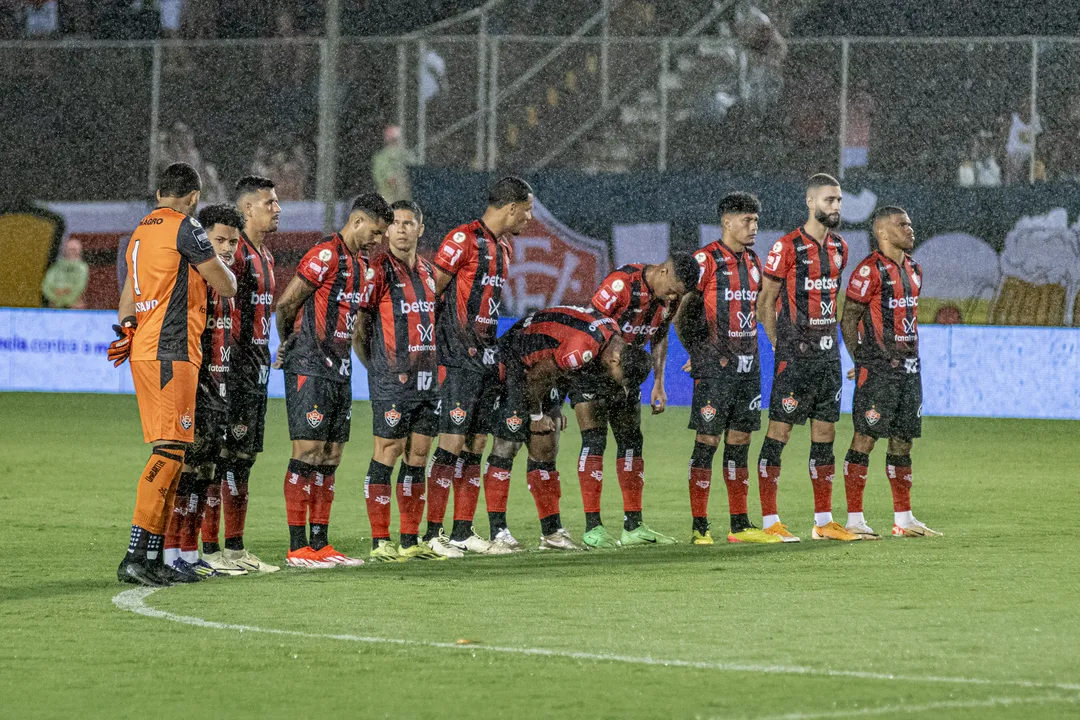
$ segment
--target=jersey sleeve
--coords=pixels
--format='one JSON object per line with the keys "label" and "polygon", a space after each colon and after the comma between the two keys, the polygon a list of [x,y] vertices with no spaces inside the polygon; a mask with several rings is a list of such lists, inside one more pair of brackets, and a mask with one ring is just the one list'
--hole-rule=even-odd
{"label": "jersey sleeve", "polygon": [[318,287],[331,280],[336,272],[336,263],[333,251],[321,244],[313,247],[305,253],[298,266],[296,275],[314,287]]}
{"label": "jersey sleeve", "polygon": [[561,369],[567,371],[574,371],[581,370],[599,354],[599,347],[594,339],[583,337],[570,339],[563,342],[555,349],[554,354],[555,363]]}
{"label": "jersey sleeve", "polygon": [[846,241],[841,236],[840,240],[841,244],[842,259],[842,263],[840,268],[841,272],[847,265],[849,260],[849,247]]}
{"label": "jersey sleeve", "polygon": [[434,265],[448,274],[454,275],[472,259],[475,253],[475,244],[470,242],[467,233],[460,229],[451,232],[444,239],[434,258]]}
{"label": "jersey sleeve", "polygon": [[191,218],[185,218],[180,224],[177,234],[177,250],[188,262],[192,266],[196,266],[213,259],[215,254],[210,240],[202,226],[195,220]]}
{"label": "jersey sleeve", "polygon": [[863,304],[870,304],[872,300],[880,291],[881,282],[880,275],[873,263],[863,263],[855,270],[850,278],[846,294],[847,299]]}
{"label": "jersey sleeve", "polygon": [[794,263],[794,245],[781,239],[774,243],[767,257],[763,271],[764,275],[778,281],[784,280]]}
{"label": "jersey sleeve", "polygon": [[693,256],[699,268],[696,290],[704,294],[711,285],[715,283],[715,262],[711,254],[704,250],[700,250]]}
{"label": "jersey sleeve", "polygon": [[371,312],[376,311],[387,288],[385,268],[385,263],[378,261],[368,267],[364,274],[364,284],[360,294],[359,309]]}
{"label": "jersey sleeve", "polygon": [[617,270],[606,277],[592,299],[592,305],[599,312],[608,317],[615,317],[627,308],[631,299],[631,291],[625,274]]}

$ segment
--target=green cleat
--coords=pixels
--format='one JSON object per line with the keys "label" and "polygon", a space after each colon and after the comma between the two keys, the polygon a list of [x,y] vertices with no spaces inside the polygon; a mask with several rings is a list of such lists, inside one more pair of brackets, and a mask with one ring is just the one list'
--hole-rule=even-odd
{"label": "green cleat", "polygon": [[370,552],[370,560],[377,562],[398,562],[402,560],[397,547],[392,541],[386,541],[380,543],[378,547],[374,549]]}
{"label": "green cleat", "polygon": [[690,542],[693,545],[714,545],[714,540],[709,530],[707,530],[703,533],[697,530],[694,530],[691,537]]}
{"label": "green cleat", "polygon": [[607,531],[606,526],[599,525],[584,534],[583,539],[583,543],[588,546],[597,549],[613,549],[618,547],[619,543],[612,534]]}
{"label": "green cleat", "polygon": [[667,545],[676,544],[677,541],[673,538],[659,533],[653,530],[646,525],[642,524],[632,531],[623,530],[620,543],[625,546],[653,544],[654,545]]}
{"label": "green cleat", "polygon": [[399,561],[414,560],[446,560],[446,557],[438,554],[422,542],[421,542],[407,548],[402,547],[398,549]]}

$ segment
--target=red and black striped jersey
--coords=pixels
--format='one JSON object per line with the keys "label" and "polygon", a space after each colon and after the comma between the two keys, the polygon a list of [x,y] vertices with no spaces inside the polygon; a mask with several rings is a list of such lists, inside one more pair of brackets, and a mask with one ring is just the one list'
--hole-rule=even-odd
{"label": "red and black striped jersey", "polygon": [[250,390],[265,387],[269,377],[270,359],[269,345],[272,322],[272,310],[275,288],[273,256],[265,243],[258,249],[242,231],[232,268],[237,278],[238,290],[233,303],[232,327],[235,357],[229,375],[229,381]]}
{"label": "red and black striped jersey", "polygon": [[294,332],[298,335],[295,345],[286,356],[283,366],[286,372],[320,377],[340,382],[351,382],[351,346],[356,317],[366,281],[372,273],[357,256],[351,253],[340,235],[335,234],[322,240],[305,254],[298,265],[297,275],[314,288],[314,292],[307,298],[295,321]]}
{"label": "red and black striped jersey", "polygon": [[504,363],[515,362],[520,363],[527,369],[550,357],[561,372],[573,372],[585,369],[596,360],[612,338],[619,335],[619,328],[613,319],[596,315],[583,308],[568,306],[559,306],[539,311],[519,321],[503,337]]}
{"label": "red and black striped jersey", "polygon": [[820,244],[800,227],[779,240],[772,247],[763,269],[764,275],[781,283],[781,290],[777,302],[777,355],[782,361],[800,357],[828,360],[839,359],[839,350],[837,340],[837,302],[840,292],[841,275],[847,261],[848,250],[846,242],[837,234],[830,232]]}
{"label": "red and black striped jersey", "polygon": [[607,275],[591,301],[593,308],[599,313],[616,321],[623,340],[630,344],[643,347],[651,341],[665,338],[677,305],[654,295],[644,279],[645,264],[627,264]]}
{"label": "red and black striped jersey", "polygon": [[436,367],[435,326],[435,292],[434,269],[425,259],[418,257],[412,269],[391,253],[383,252],[372,260],[370,267],[371,278],[365,290],[361,308],[371,313],[374,320],[370,344],[370,376],[392,376],[399,384],[420,390],[431,390]]}
{"label": "red and black striped jersey", "polygon": [[706,333],[704,337],[694,341],[690,348],[692,373],[694,377],[714,376],[733,363],[744,372],[749,372],[753,359],[759,355],[756,303],[761,284],[761,266],[756,254],[748,247],[738,254],[719,241],[715,241],[695,252],[694,257],[699,266],[699,276],[696,288],[702,297]]}
{"label": "red and black striped jersey", "polygon": [[222,411],[226,409],[227,396],[226,381],[230,371],[232,344],[232,320],[233,298],[221,298],[212,288],[207,287],[207,317],[206,326],[201,338],[202,352],[202,361],[199,374],[199,382],[203,389],[203,393],[200,397],[210,398],[215,410]]}
{"label": "red and black striped jersey", "polygon": [[512,251],[506,240],[496,238],[480,220],[459,227],[447,234],[434,258],[435,266],[452,277],[436,307],[438,365],[467,368],[487,373],[498,365],[497,327],[504,288],[507,283]]}
{"label": "red and black striped jersey", "polygon": [[855,361],[861,366],[899,368],[908,360],[918,358],[917,308],[922,279],[921,266],[905,253],[902,264],[898,264],[879,251],[875,251],[860,263],[850,278],[846,294],[848,300],[866,305],[868,309],[860,324],[861,343],[854,350]]}

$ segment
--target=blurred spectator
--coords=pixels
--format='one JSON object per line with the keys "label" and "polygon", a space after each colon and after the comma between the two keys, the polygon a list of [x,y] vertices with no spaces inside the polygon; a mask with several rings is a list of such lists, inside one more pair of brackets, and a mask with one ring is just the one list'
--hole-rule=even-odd
{"label": "blurred spectator", "polygon": [[992,133],[984,130],[975,135],[972,140],[966,157],[961,164],[958,171],[958,183],[961,187],[986,186],[998,186],[1002,184],[1000,168],[994,155],[991,143]]}
{"label": "blurred spectator", "polygon": [[868,164],[871,122],[874,109],[874,101],[867,88],[868,84],[864,79],[857,83],[854,90],[849,94],[847,106],[846,134],[843,151],[843,165],[845,169],[866,167]]}
{"label": "blurred spectator", "polygon": [[311,167],[303,142],[296,142],[287,149],[267,150],[267,143],[261,143],[258,147],[250,168],[251,173],[271,178],[275,183],[275,189],[279,200],[304,200],[310,198],[308,190]]}
{"label": "blurred spectator", "polygon": [[372,174],[377,192],[391,203],[403,199],[412,200],[412,195],[407,166],[412,163],[411,155],[402,143],[400,126],[392,125],[384,129],[384,147],[372,157]]}
{"label": "blurred spectator", "polygon": [[194,134],[189,126],[181,121],[176,121],[170,130],[160,132],[159,140],[158,166],[160,170],[175,162],[184,162],[189,164],[199,172],[202,182],[202,200],[206,203],[215,203],[227,201],[229,197],[214,165],[205,161],[195,143]]}
{"label": "blurred spectator", "polygon": [[84,308],[83,295],[87,287],[89,272],[88,264],[82,259],[82,243],[77,239],[69,238],[64,245],[62,256],[46,271],[42,285],[42,292],[50,307],[59,308]]}
{"label": "blurred spectator", "polygon": [[430,101],[443,90],[448,87],[446,75],[446,62],[438,53],[429,48],[424,57],[423,65],[421,70],[420,89],[424,101]]}
{"label": "blurred spectator", "polygon": [[1033,122],[1026,122],[1022,120],[1019,113],[1012,113],[1006,148],[1005,183],[1011,184],[1028,182],[1030,173],[1030,165],[1036,137],[1042,132],[1042,123],[1037,113]]}

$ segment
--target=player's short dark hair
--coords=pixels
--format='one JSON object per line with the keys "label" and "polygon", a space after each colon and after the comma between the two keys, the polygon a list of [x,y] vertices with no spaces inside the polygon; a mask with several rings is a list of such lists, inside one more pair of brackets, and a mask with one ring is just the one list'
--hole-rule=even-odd
{"label": "player's short dark hair", "polygon": [[260,190],[271,190],[275,188],[274,182],[268,178],[261,176],[253,175],[249,175],[240,178],[235,185],[235,198],[239,198],[249,193],[256,192]]}
{"label": "player's short dark hair", "polygon": [[162,197],[184,197],[192,192],[201,190],[201,179],[197,170],[187,163],[177,162],[170,165],[163,170],[158,178],[157,191]]}
{"label": "player's short dark hair", "polygon": [[244,230],[244,218],[234,205],[226,203],[205,206],[198,214],[198,221],[204,228],[209,229],[215,225],[220,224],[240,230]]}
{"label": "player's short dark hair", "polygon": [[871,215],[869,221],[872,228],[877,220],[883,218],[895,215],[906,214],[907,211],[898,206],[881,206],[876,208]]}
{"label": "player's short dark hair", "polygon": [[619,362],[625,378],[625,387],[630,388],[638,388],[647,378],[653,367],[653,360],[650,354],[640,347],[628,345],[621,350]]}
{"label": "player's short dark hair", "polygon": [[738,191],[727,194],[718,202],[717,211],[718,217],[721,218],[726,214],[733,213],[742,214],[761,213],[761,204],[758,198],[751,193]]}
{"label": "player's short dark hair", "polygon": [[816,173],[809,178],[807,184],[807,190],[811,190],[823,187],[840,187],[840,182],[832,176],[826,173]]}
{"label": "player's short dark hair", "polygon": [[350,210],[350,214],[357,212],[363,212],[373,218],[382,220],[389,224],[393,222],[394,218],[393,211],[390,206],[382,196],[377,193],[371,192],[359,194],[354,200]]}
{"label": "player's short dark hair", "polygon": [[684,287],[688,291],[696,287],[699,270],[699,266],[690,253],[684,252],[676,252],[671,254],[670,259],[673,265],[675,277]]}
{"label": "player's short dark hair", "polygon": [[533,194],[533,190],[527,182],[515,176],[506,176],[495,182],[489,189],[488,203],[490,207],[500,208],[511,203],[523,203],[527,201],[529,196]]}
{"label": "player's short dark hair", "polygon": [[413,213],[419,223],[423,223],[423,217],[421,209],[419,205],[413,201],[403,199],[394,202],[391,206],[391,210],[407,210]]}

